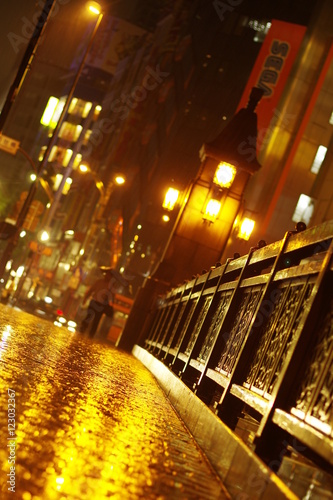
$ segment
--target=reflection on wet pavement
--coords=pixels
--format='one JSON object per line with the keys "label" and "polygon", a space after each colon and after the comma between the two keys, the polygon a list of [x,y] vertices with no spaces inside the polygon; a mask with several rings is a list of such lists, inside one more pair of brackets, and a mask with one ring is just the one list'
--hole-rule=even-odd
{"label": "reflection on wet pavement", "polygon": [[[0,452],[1,498],[16,498],[25,500],[50,499],[134,499],[138,498],[153,499],[208,499],[227,498],[221,485],[174,411],[153,377],[135,358],[108,345],[92,341],[41,319],[0,305],[0,348],[1,412],[0,416],[1,442]],[[11,458],[15,459],[15,469],[10,472]],[[15,493],[8,490],[14,482]],[[13,417],[15,417],[15,429],[13,434]],[[12,410],[15,402],[15,416]]]}

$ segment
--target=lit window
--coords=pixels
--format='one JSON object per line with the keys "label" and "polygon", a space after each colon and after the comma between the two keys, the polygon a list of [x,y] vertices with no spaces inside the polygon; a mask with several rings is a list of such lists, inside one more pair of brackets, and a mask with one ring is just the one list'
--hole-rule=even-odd
{"label": "lit window", "polygon": [[62,164],[65,168],[67,166],[70,160],[73,153],[74,152],[70,149],[67,149],[65,153],[64,158]]}
{"label": "lit window", "polygon": [[53,186],[53,190],[56,191],[57,191],[59,187],[63,177],[61,174],[56,174]]}
{"label": "lit window", "polygon": [[330,117],[329,122],[332,126],[333,124],[333,112],[332,112]]}
{"label": "lit window", "polygon": [[60,157],[61,151],[57,146],[53,146],[53,148],[51,150],[49,157],[49,162],[55,161],[59,161]]}
{"label": "lit window", "polygon": [[64,122],[61,127],[60,131],[59,132],[59,137],[64,139],[68,141],[73,141],[75,132],[75,125],[68,122]]}
{"label": "lit window", "polygon": [[76,141],[78,140],[81,134],[83,127],[81,125],[77,125],[75,128],[74,136],[73,140]]}
{"label": "lit window", "polygon": [[92,103],[77,98],[73,98],[70,104],[68,113],[71,114],[85,118],[86,118],[88,114],[92,107]]}
{"label": "lit window", "polygon": [[77,105],[78,101],[78,99],[74,97],[71,101],[68,111],[71,114],[75,112],[75,109]]}
{"label": "lit window", "polygon": [[90,137],[92,133],[92,131],[93,130],[89,129],[85,132],[83,143],[83,145],[87,145],[89,141]]}
{"label": "lit window", "polygon": [[252,19],[248,21],[248,27],[254,30],[256,33],[253,39],[254,42],[257,42],[262,43],[271,26],[271,23],[269,22],[264,21],[260,21],[256,19]]}
{"label": "lit window", "polygon": [[319,174],[318,173],[326,155],[327,149],[327,148],[321,145],[319,146],[312,165],[310,170],[311,170],[312,173],[317,174]]}
{"label": "lit window", "polygon": [[51,121],[57,106],[59,102],[59,99],[55,97],[51,96],[48,101],[47,105],[42,116],[40,123],[46,126],[50,126]]}
{"label": "lit window", "polygon": [[64,107],[66,100],[64,97],[59,100],[57,105],[52,116],[48,125],[50,128],[54,129],[56,126],[58,122]]}
{"label": "lit window", "polygon": [[309,224],[314,208],[314,199],[306,195],[302,194],[300,196],[292,218],[293,222],[303,222],[307,225]]}
{"label": "lit window", "polygon": [[73,167],[75,171],[81,164],[82,160],[82,154],[78,153],[75,157],[73,164]]}
{"label": "lit window", "polygon": [[82,113],[82,117],[85,118],[87,117],[92,107],[92,103],[90,102],[86,102],[84,105],[83,111]]}
{"label": "lit window", "polygon": [[62,194],[64,195],[68,194],[69,191],[73,181],[72,178],[67,178],[63,187]]}
{"label": "lit window", "polygon": [[99,105],[98,104],[95,108],[94,113],[94,119],[97,119],[102,109],[103,108]]}
{"label": "lit window", "polygon": [[38,158],[38,162],[39,160],[40,162],[43,160],[47,147],[47,146],[43,146],[40,151]]}

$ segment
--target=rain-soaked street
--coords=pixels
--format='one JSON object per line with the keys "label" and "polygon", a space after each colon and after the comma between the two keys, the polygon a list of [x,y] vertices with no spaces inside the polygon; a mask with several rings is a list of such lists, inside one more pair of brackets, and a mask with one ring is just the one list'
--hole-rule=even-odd
{"label": "rain-soaked street", "polygon": [[120,351],[108,344],[89,339],[31,315],[0,305],[1,443],[1,497],[27,500],[80,499],[223,499],[228,498],[223,487],[151,374],[131,355]]}

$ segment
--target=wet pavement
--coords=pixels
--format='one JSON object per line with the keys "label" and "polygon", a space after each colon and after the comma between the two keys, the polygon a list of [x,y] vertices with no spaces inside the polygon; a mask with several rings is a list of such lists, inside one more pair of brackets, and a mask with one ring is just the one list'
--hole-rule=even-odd
{"label": "wet pavement", "polygon": [[31,500],[139,499],[224,499],[229,498],[217,477],[149,371],[131,355],[118,350],[109,344],[89,339],[31,315],[0,305],[0,498]]}

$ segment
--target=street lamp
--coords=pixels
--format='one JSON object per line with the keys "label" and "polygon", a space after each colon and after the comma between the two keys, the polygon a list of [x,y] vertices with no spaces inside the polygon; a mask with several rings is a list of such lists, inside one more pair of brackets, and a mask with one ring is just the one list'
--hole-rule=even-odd
{"label": "street lamp", "polygon": [[[78,82],[90,51],[103,16],[99,6],[95,1],[89,4],[89,9],[93,14],[98,16],[87,46],[64,105],[61,113],[54,130],[43,157],[37,169],[37,178],[40,177],[47,164],[53,147],[58,137],[59,132],[70,105]],[[9,260],[18,240],[18,234],[28,212],[37,190],[38,183],[34,182],[31,186],[20,212],[16,221],[16,230],[9,240],[0,260],[0,279],[4,272],[7,261]],[[48,223],[50,221],[56,206],[59,202],[64,184],[69,176],[69,171],[64,176],[63,182],[60,186],[49,211]]]}
{"label": "street lamp", "polygon": [[[142,287],[138,290],[135,301],[123,332],[117,343],[117,347],[130,351],[137,340],[137,332],[141,331],[149,315],[154,300],[171,285],[175,285],[211,267],[220,262],[243,202],[244,189],[249,179],[260,167],[256,157],[257,119],[255,109],[263,94],[262,89],[254,88],[251,93],[248,105],[237,113],[212,142],[204,144],[200,152],[202,162],[197,177],[190,182],[161,258],[150,278],[146,279]],[[202,219],[209,216],[211,224],[205,224]]]}
{"label": "street lamp", "polygon": [[56,0],[51,1],[53,2],[47,1],[45,4],[38,20],[35,28],[28,45],[13,82],[10,88],[0,115],[0,134],[1,134],[12,106],[20,90],[30,68],[38,46],[47,23],[56,4]]}
{"label": "street lamp", "polygon": [[[235,221],[240,212],[243,205],[243,194],[249,179],[260,167],[256,154],[257,120],[255,109],[263,93],[261,89],[255,87],[251,92],[248,105],[235,114],[213,141],[204,144],[200,151],[201,164],[197,177],[191,181],[159,263],[153,275],[155,279],[176,284],[190,276],[223,260],[228,241],[234,229]],[[241,227],[240,238],[244,239],[249,238],[254,223],[247,220]]]}
{"label": "street lamp", "polygon": [[167,191],[162,205],[165,210],[171,211],[174,209],[180,194],[178,190],[174,188],[170,187]]}

